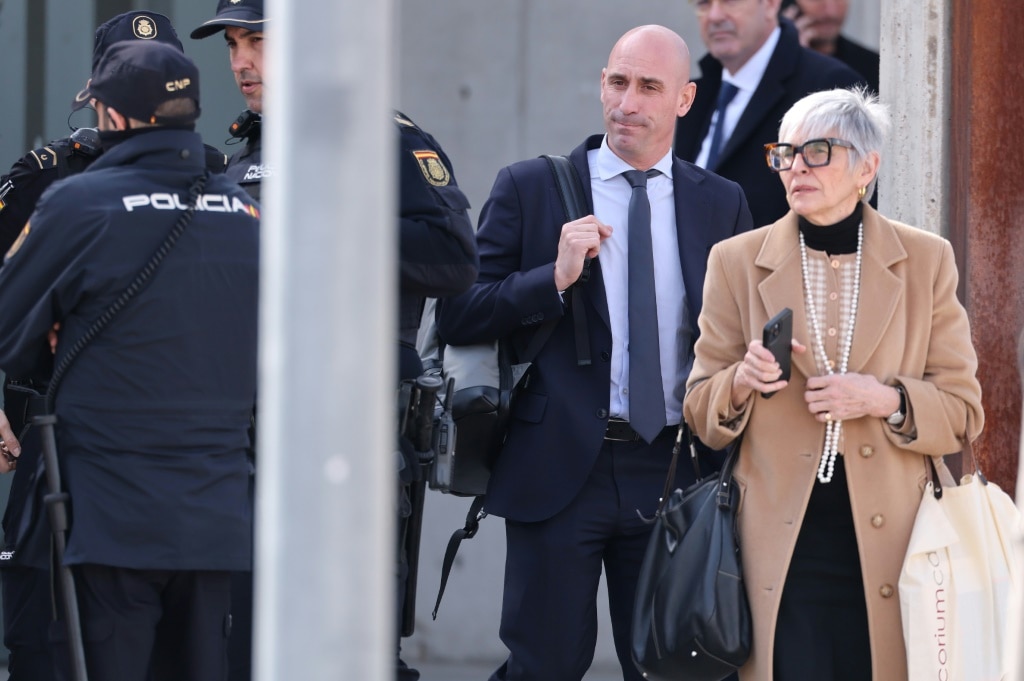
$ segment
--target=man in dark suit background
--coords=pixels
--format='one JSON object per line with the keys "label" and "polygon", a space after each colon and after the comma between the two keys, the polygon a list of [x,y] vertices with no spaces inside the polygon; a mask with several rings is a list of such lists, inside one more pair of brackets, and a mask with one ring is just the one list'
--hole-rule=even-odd
{"label": "man in dark suit background", "polygon": [[[701,305],[707,254],[714,243],[752,227],[744,195],[737,185],[674,157],[671,148],[676,117],[687,114],[694,97],[688,48],[678,35],[662,26],[643,26],[626,33],[617,43],[600,78],[606,135],[591,136],[569,156],[583,182],[592,214],[567,223],[550,168],[542,158],[518,162],[500,171],[482,212],[477,236],[481,263],[479,281],[467,292],[441,302],[438,327],[446,343],[467,344],[515,335],[521,339],[546,320],[559,320],[533,365],[528,386],[514,405],[507,441],[493,471],[484,509],[506,519],[507,552],[501,637],[511,654],[491,678],[566,681],[582,679],[592,660],[596,641],[596,596],[603,565],[607,580],[614,639],[625,679],[641,679],[631,660],[629,639],[636,580],[651,529],[637,514],[652,515],[668,471]],[[630,411],[629,371],[644,362],[630,356],[628,290],[639,267],[629,267],[627,210],[633,190],[623,171],[659,171],[648,178],[655,298],[660,385],[649,387],[663,399],[664,408]],[[686,485],[694,481],[690,467],[681,467],[675,484]],[[592,259],[588,281],[578,283],[587,256]],[[653,414],[658,422],[641,429],[638,421]],[[584,352],[577,351],[577,324],[581,325]]]}
{"label": "man in dark suit background", "polygon": [[[777,18],[781,0],[695,0],[694,4],[702,36],[709,53],[700,61],[702,77],[696,80],[697,92],[689,115],[679,118],[676,129],[675,154],[736,182],[743,188],[756,226],[772,223],[788,211],[784,190],[765,162],[763,145],[775,141],[782,116],[797,100],[812,92],[862,83],[865,79],[842,63],[800,45],[796,29],[790,21]],[[718,115],[720,94],[731,91],[735,94],[725,105],[723,117]],[[720,118],[723,124],[717,155],[712,148]]]}
{"label": "man in dark suit background", "polygon": [[869,86],[875,93],[879,92],[880,54],[850,39],[841,33],[846,18],[849,5],[848,0],[783,0],[780,15],[793,21],[798,31],[800,44],[841,61],[865,78]]}

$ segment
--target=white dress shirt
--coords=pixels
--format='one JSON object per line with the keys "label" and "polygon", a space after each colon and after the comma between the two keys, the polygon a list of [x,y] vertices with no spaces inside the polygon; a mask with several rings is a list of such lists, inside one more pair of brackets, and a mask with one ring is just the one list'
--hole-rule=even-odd
{"label": "white dress shirt", "polygon": [[[605,138],[600,148],[588,151],[588,159],[595,217],[614,228],[612,235],[602,243],[599,258],[608,306],[612,337],[610,403],[610,416],[629,420],[628,292],[627,280],[628,209],[632,188],[621,172],[634,169],[611,151]],[[679,385],[680,372],[684,370],[688,351],[689,331],[681,332],[687,323],[685,315],[685,291],[679,254],[672,172],[673,155],[671,150],[653,167],[662,173],[648,180],[648,194],[650,202],[659,334],[659,350],[666,409],[666,424],[673,425],[680,422],[684,386]]]}

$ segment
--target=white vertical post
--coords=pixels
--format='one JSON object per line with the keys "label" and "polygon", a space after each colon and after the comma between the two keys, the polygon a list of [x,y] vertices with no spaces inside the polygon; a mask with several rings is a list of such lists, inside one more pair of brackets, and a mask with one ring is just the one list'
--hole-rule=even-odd
{"label": "white vertical post", "polygon": [[[1009,630],[1006,639],[1009,643],[1008,673],[1006,677],[1008,681],[1024,681],[1024,534],[1018,533],[1014,540],[1018,573],[1016,588],[1012,595]],[[1018,508],[1024,514],[1024,413],[1022,413],[1021,441],[1019,447],[1017,483],[1015,497]],[[1024,333],[1020,333],[1018,340],[1018,368],[1022,383],[1024,385]]]}
{"label": "white vertical post", "polygon": [[396,136],[390,114],[393,78],[392,1],[318,0],[266,0],[264,161],[271,173],[263,182],[260,360],[257,460],[255,678],[259,681],[365,679],[389,679],[394,663],[395,548],[394,543],[396,332],[396,223],[394,165]]}

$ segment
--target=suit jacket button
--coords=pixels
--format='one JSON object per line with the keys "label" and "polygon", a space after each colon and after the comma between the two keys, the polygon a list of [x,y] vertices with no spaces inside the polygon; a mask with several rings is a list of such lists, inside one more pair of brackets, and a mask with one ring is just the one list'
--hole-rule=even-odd
{"label": "suit jacket button", "polygon": [[869,458],[874,455],[874,448],[869,445],[863,445],[860,449],[861,456],[865,458]]}
{"label": "suit jacket button", "polygon": [[894,594],[894,588],[888,584],[884,584],[879,590],[879,592],[882,597],[887,599],[892,597]]}
{"label": "suit jacket button", "polygon": [[603,408],[599,408],[596,413],[596,416],[599,418],[604,419],[608,417],[608,410]]}
{"label": "suit jacket button", "polygon": [[881,528],[885,522],[885,517],[881,514],[875,514],[871,519],[871,523],[873,527],[877,528]]}
{"label": "suit jacket button", "polygon": [[602,351],[600,356],[603,361],[610,361],[610,352],[606,351]]}

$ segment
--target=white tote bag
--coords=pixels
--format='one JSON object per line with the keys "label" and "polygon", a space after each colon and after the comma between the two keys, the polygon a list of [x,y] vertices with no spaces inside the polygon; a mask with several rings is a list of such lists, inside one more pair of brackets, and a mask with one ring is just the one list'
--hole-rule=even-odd
{"label": "white tote bag", "polygon": [[1013,544],[1021,525],[1021,515],[1011,498],[977,471],[964,477],[958,487],[928,482],[915,522],[899,582],[902,622],[907,651],[909,681],[1000,681],[1007,670],[1007,630],[1012,591],[1017,588],[1017,560]]}

